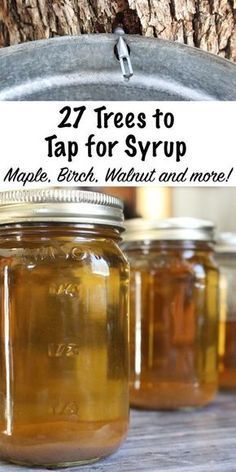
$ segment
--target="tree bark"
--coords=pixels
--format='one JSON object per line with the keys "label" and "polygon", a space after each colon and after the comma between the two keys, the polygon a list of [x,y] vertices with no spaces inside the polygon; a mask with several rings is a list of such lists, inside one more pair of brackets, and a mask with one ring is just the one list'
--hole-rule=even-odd
{"label": "tree bark", "polygon": [[139,34],[174,40],[197,47],[236,61],[236,0],[0,0],[0,47],[6,46],[32,40],[47,38],[59,35],[75,35],[83,33],[94,33],[111,32],[115,25],[122,24],[128,34]]}

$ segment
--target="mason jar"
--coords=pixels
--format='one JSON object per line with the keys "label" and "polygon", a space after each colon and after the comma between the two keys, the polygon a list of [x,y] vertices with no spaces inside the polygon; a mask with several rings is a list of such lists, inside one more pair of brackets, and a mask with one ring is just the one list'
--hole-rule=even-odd
{"label": "mason jar", "polygon": [[220,270],[220,309],[219,352],[219,384],[222,389],[236,389],[236,233],[223,233],[219,235],[216,247],[217,259]]}
{"label": "mason jar", "polygon": [[173,409],[203,406],[212,400],[217,390],[218,294],[218,272],[214,257],[213,234],[214,227],[211,222],[188,218],[174,218],[158,221],[136,219],[128,221],[126,226],[127,230],[123,247],[129,260],[131,268],[130,330],[131,364],[130,400],[132,406],[150,409]]}
{"label": "mason jar", "polygon": [[128,422],[128,264],[118,244],[123,226],[123,212],[121,200],[108,195],[72,189],[56,189],[12,191],[0,193],[0,307],[1,313],[0,338],[0,458],[19,464],[52,467],[80,464],[96,460],[114,452],[126,436]]}

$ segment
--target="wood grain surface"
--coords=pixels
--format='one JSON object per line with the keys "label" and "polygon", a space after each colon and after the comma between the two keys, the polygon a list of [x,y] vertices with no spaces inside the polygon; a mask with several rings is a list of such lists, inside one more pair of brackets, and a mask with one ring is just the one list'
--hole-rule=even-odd
{"label": "wood grain surface", "polygon": [[[213,404],[201,410],[172,412],[156,412],[136,411],[132,410],[131,417],[130,431],[127,440],[116,454],[92,465],[66,469],[67,472],[85,471],[114,472],[126,471],[159,472],[165,471],[178,472],[236,472],[236,393],[234,394],[222,394],[218,396]],[[39,468],[26,468],[0,462],[0,472],[17,472],[46,470]]]}

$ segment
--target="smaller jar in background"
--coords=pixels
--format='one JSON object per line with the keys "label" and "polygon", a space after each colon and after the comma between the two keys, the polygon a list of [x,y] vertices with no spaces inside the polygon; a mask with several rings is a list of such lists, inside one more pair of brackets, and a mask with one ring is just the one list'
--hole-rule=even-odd
{"label": "smaller jar in background", "polygon": [[216,248],[217,252],[217,259],[220,270],[220,319],[219,342],[219,384],[221,388],[227,389],[236,388],[236,234],[232,233],[222,233],[218,239]]}
{"label": "smaller jar in background", "polygon": [[125,240],[123,247],[128,257],[131,269],[130,323],[131,367],[130,400],[132,406],[149,409],[173,409],[204,406],[213,399],[217,390],[218,371],[217,362],[218,332],[218,270],[214,258],[214,225],[210,222],[189,218],[173,218],[168,220],[154,221],[139,219],[127,221]]}

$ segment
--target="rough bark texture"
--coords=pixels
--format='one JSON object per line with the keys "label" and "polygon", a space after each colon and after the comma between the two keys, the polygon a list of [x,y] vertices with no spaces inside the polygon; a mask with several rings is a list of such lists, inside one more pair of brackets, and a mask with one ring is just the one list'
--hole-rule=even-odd
{"label": "rough bark texture", "polygon": [[0,46],[5,46],[31,40],[46,38],[58,35],[74,35],[84,33],[90,33],[111,32],[116,24],[123,24],[127,33],[134,33],[179,41],[187,44],[196,46],[222,56],[236,61],[236,0],[103,0],[0,0]]}

